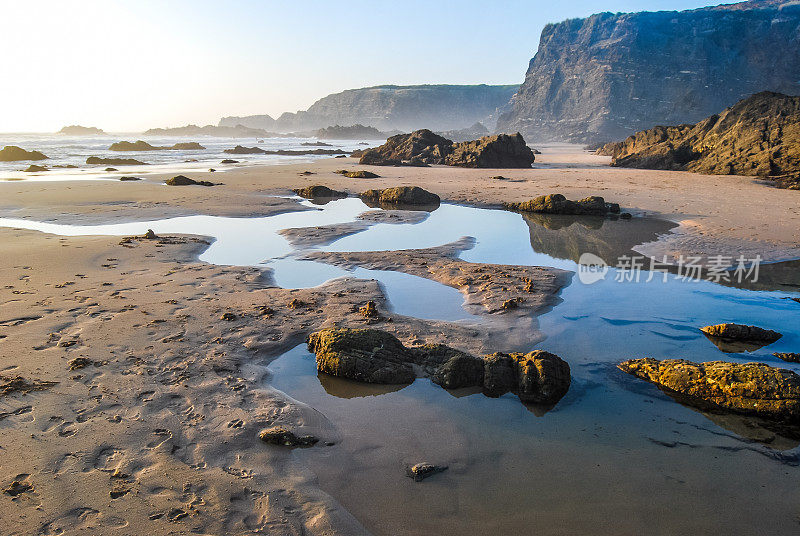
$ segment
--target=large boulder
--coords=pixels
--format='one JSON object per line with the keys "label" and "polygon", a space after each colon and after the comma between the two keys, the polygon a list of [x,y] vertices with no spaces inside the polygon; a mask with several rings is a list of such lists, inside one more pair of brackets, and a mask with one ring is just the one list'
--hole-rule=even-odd
{"label": "large boulder", "polygon": [[440,197],[417,186],[406,186],[381,189],[376,189],[368,190],[360,194],[360,198],[365,201],[378,204],[397,205],[421,205],[425,206],[436,205],[440,204]]}
{"label": "large boulder", "polygon": [[574,215],[598,215],[617,214],[621,211],[617,203],[606,203],[603,197],[592,196],[576,201],[569,200],[561,194],[551,194],[538,197],[528,201],[517,203],[503,203],[504,207],[511,210],[547,214]]}
{"label": "large boulder", "polygon": [[699,329],[705,334],[711,337],[735,341],[770,344],[778,340],[783,336],[780,333],[755,326],[729,323],[707,326]]}
{"label": "large boulder", "polygon": [[366,149],[361,153],[360,164],[368,165],[399,166],[403,165],[422,166],[429,165],[444,164],[446,156],[452,151],[453,142],[426,129],[421,129],[408,134],[401,134],[393,136],[387,139],[386,143],[376,148]]}
{"label": "large boulder", "polygon": [[800,376],[791,371],[773,367],[763,363],[749,363],[743,364],[720,361],[699,363],[678,359],[659,360],[652,358],[627,360],[617,365],[620,370],[656,384],[668,393],[677,395],[680,400],[704,409],[718,409],[759,416],[765,418],[796,422],[800,421]]}
{"label": "large boulder", "polygon": [[28,151],[17,146],[5,146],[0,152],[0,161],[10,162],[11,161],[23,161],[30,160],[34,161],[46,159],[49,157],[38,151]]}
{"label": "large boulder", "polygon": [[308,350],[316,354],[317,370],[332,375],[369,383],[388,384],[401,384],[413,382],[416,376],[411,364],[414,360],[413,354],[394,336],[384,331],[369,329],[356,329],[338,328],[323,330],[310,335],[308,341]]}
{"label": "large boulder", "polygon": [[496,353],[485,357],[484,391],[491,396],[499,396],[508,392],[513,392],[524,402],[543,404],[555,403],[568,392],[571,381],[570,366],[557,355],[541,350],[536,350],[526,354],[518,353],[510,354]]}
{"label": "large boulder", "polygon": [[531,148],[527,146],[521,134],[517,133],[513,135],[502,134],[483,137],[477,140],[454,144],[452,152],[445,158],[445,164],[453,166],[475,168],[530,168],[535,160],[534,154]]}
{"label": "large boulder", "polygon": [[187,186],[191,185],[210,186],[214,186],[214,183],[207,181],[198,181],[187,177],[182,175],[178,175],[166,180],[165,184],[169,186]]}

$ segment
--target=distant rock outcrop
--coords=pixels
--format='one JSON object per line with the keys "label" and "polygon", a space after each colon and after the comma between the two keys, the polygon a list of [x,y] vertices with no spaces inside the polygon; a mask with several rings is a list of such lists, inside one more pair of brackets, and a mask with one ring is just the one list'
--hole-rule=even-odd
{"label": "distant rock outcrop", "polygon": [[627,360],[618,366],[621,370],[657,385],[682,401],[706,409],[724,410],[783,421],[800,422],[800,376],[791,371],[774,367],[761,363],[749,363],[743,364],[720,361],[700,363],[677,359],[658,360],[651,358]]}
{"label": "distant rock outcrop", "polygon": [[491,134],[488,128],[480,122],[477,122],[469,127],[459,129],[437,132],[438,135],[457,142],[474,140]]}
{"label": "distant rock outcrop", "polygon": [[86,163],[90,165],[115,165],[119,166],[132,165],[145,165],[145,163],[135,159],[130,158],[102,157],[92,156],[87,158]]}
{"label": "distant rock outcrop", "polygon": [[438,135],[427,129],[423,129],[407,134],[403,134],[390,137],[385,144],[378,147],[360,151],[360,163],[367,165],[413,166],[444,165],[479,168],[529,168],[536,158],[519,133],[512,135],[503,134],[488,136],[472,141],[457,143]]}
{"label": "distant rock outcrop", "polygon": [[62,128],[58,133],[59,134],[73,136],[81,136],[102,135],[106,133],[103,130],[95,127],[86,127],[78,125],[70,125]]}
{"label": "distant rock outcrop", "polygon": [[331,126],[320,129],[315,132],[316,137],[323,139],[386,139],[389,133],[384,133],[373,127],[366,126],[359,124],[350,126],[338,126],[340,125]]}
{"label": "distant rock outcrop", "polygon": [[238,124],[229,126],[220,126],[208,125],[204,126],[190,125],[181,127],[167,128],[158,128],[150,129],[144,132],[145,135],[158,136],[208,136],[238,138],[256,138],[279,137],[280,135],[274,132],[270,132],[263,129],[249,128]]}
{"label": "distant rock outcrop", "polygon": [[512,100],[509,111],[501,116],[497,125],[497,130],[522,132],[529,141],[608,142],[654,126],[697,122],[756,92],[767,90],[794,95],[800,94],[800,55],[797,48],[800,31],[800,3],[788,0],[755,0],[736,4],[678,12],[603,13],[546,26],[542,32],[538,51],[530,63],[524,82]]}
{"label": "distant rock outcrop", "polygon": [[0,152],[0,161],[8,162],[15,161],[27,161],[25,160],[36,161],[46,159],[49,157],[38,151],[29,151],[16,146],[5,146]]}
{"label": "distant rock outcrop", "polygon": [[270,155],[291,156],[316,155],[339,155],[346,154],[346,151],[339,149],[323,149],[283,150],[265,150],[258,147],[247,147],[238,145],[233,148],[224,150],[224,153],[245,155],[254,154]]}
{"label": "distant rock outcrop", "polygon": [[439,130],[461,129],[479,121],[486,121],[493,126],[501,109],[507,105],[511,96],[519,89],[518,85],[482,85],[421,85],[407,86],[387,85],[348,90],[329,95],[319,100],[306,110],[295,113],[285,113],[275,120],[268,116],[225,117],[220,120],[219,125],[229,127],[240,125],[283,132],[310,131],[332,125],[365,125],[383,131],[397,130],[407,132],[427,127]]}
{"label": "distant rock outcrop", "polygon": [[171,150],[204,150],[205,147],[196,142],[189,142],[177,143],[171,146],[154,146],[142,140],[134,142],[122,141],[113,143],[108,149],[112,151],[125,152],[148,151]]}
{"label": "distant rock outcrop", "polygon": [[770,177],[800,177],[800,96],[792,97],[776,93],[762,92],[741,101],[733,106],[694,125],[683,125],[671,127],[658,127],[636,133],[621,142],[607,144],[599,149],[597,153],[612,156],[612,166],[654,169],[682,170],[711,174],[731,174]]}

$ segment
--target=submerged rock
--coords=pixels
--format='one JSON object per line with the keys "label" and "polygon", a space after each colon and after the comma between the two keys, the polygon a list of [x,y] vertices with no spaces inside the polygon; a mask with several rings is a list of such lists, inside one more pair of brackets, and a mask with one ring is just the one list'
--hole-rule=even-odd
{"label": "submerged rock", "polygon": [[121,158],[110,157],[110,158],[92,156],[87,158],[86,164],[93,165],[116,165],[120,166],[125,165],[145,165],[145,163],[135,159]]}
{"label": "submerged rock", "polygon": [[318,371],[337,376],[370,383],[391,384],[412,383],[418,374],[430,377],[433,382],[447,389],[481,387],[488,396],[497,397],[509,392],[517,394],[522,402],[554,404],[566,394],[571,382],[569,365],[554,354],[539,350],[525,354],[494,354],[480,358],[441,344],[430,344],[408,349],[394,336],[384,331],[368,329],[331,328],[312,334],[308,341],[309,351],[315,353]]}
{"label": "submerged rock", "polygon": [[319,441],[316,437],[309,435],[299,436],[287,429],[282,427],[272,427],[261,431],[258,436],[263,442],[274,445],[294,447],[305,447],[314,445]]}
{"label": "submerged rock", "polygon": [[418,482],[438,473],[441,473],[449,468],[445,466],[436,465],[425,462],[422,462],[414,465],[407,468],[406,472],[407,476]]}
{"label": "submerged rock", "polygon": [[372,172],[364,170],[349,171],[347,170],[338,170],[335,172],[349,178],[376,178],[380,177],[380,176]]}
{"label": "submerged rock", "polygon": [[17,146],[5,146],[0,152],[0,161],[10,162],[11,161],[20,161],[31,160],[35,161],[49,158],[39,151],[28,151]]}
{"label": "submerged rock", "polygon": [[651,358],[627,360],[617,365],[620,370],[653,383],[683,402],[706,409],[715,409],[759,416],[765,418],[796,422],[800,421],[800,376],[791,371],[773,367],[763,363],[752,363],[742,364],[719,361],[699,363],[678,359],[659,360]]}
{"label": "submerged rock", "polygon": [[606,203],[603,197],[593,196],[577,201],[569,200],[561,194],[551,194],[538,197],[528,201],[519,203],[503,203],[504,207],[511,210],[547,214],[576,215],[598,215],[617,214],[621,211],[617,203]]}
{"label": "submerged rock", "polygon": [[729,323],[700,327],[700,330],[708,336],[734,341],[770,344],[778,340],[783,336],[780,333],[755,326],[752,326]]}
{"label": "submerged rock", "polygon": [[184,186],[191,185],[210,186],[214,186],[214,183],[207,181],[198,181],[194,180],[182,175],[178,175],[169,179],[165,181],[165,184],[172,186]]}
{"label": "submerged rock", "polygon": [[438,205],[441,197],[416,186],[411,187],[405,186],[383,189],[374,189],[363,192],[359,196],[362,200],[369,201],[380,204],[397,205],[420,205],[425,206]]}
{"label": "submerged rock", "polygon": [[311,186],[292,190],[296,194],[301,197],[309,199],[314,198],[344,198],[348,196],[346,192],[334,190],[326,186],[320,185]]}
{"label": "submerged rock", "polygon": [[800,353],[773,353],[773,357],[774,356],[782,360],[787,362],[800,363]]}

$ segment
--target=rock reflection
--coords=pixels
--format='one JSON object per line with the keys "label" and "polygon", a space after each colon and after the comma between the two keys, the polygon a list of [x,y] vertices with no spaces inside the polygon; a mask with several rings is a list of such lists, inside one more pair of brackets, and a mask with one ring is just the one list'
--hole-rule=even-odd
{"label": "rock reflection", "polygon": [[347,399],[373,397],[379,396],[399,391],[411,384],[403,384],[395,385],[364,383],[332,376],[324,373],[318,373],[317,376],[321,385],[327,394],[342,399]]}

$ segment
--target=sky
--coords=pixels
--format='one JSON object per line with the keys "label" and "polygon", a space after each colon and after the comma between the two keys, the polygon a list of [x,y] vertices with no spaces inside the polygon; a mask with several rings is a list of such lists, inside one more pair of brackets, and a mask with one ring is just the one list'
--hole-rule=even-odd
{"label": "sky", "polygon": [[521,83],[545,24],[605,11],[680,10],[716,4],[713,0],[457,0],[337,0],[250,1],[172,0],[81,0],[0,0],[0,45],[4,78],[0,86],[0,132],[53,132],[70,123],[98,127],[111,132],[137,132],[148,128],[215,123],[224,115],[279,114],[304,109],[323,96],[346,89],[384,84],[473,83],[502,84]]}

